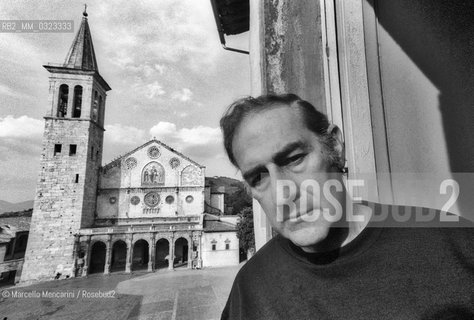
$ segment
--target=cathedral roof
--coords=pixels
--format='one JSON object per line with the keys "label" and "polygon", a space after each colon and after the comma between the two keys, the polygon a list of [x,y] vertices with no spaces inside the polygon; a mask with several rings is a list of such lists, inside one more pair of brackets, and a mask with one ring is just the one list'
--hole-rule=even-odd
{"label": "cathedral roof", "polygon": [[13,233],[22,231],[26,231],[30,230],[30,225],[31,217],[25,216],[18,216],[16,217],[0,217],[0,231],[6,229],[4,228],[9,229],[13,231]]}
{"label": "cathedral roof", "polygon": [[234,233],[237,229],[236,225],[229,223],[230,222],[221,221],[219,217],[211,214],[206,213],[204,214],[203,225],[204,223],[203,230],[205,232],[230,232],[234,231]]}
{"label": "cathedral roof", "polygon": [[90,29],[88,24],[87,13],[84,11],[82,20],[81,25],[77,34],[73,42],[65,60],[63,67],[75,69],[94,71],[98,71],[98,67],[94,50]]}
{"label": "cathedral roof", "polygon": [[155,138],[153,138],[153,139],[127,153],[121,156],[120,156],[114,160],[103,166],[103,169],[108,169],[117,165],[121,162],[121,160],[131,155],[137,151],[153,143],[156,143],[174,153],[189,161],[190,162],[200,168],[204,168],[206,167],[202,165],[189,158],[176,150],[160,141]]}

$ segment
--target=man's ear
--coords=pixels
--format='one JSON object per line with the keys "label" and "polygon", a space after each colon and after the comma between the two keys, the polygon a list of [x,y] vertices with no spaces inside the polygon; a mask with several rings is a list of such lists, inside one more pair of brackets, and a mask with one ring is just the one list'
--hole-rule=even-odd
{"label": "man's ear", "polygon": [[334,138],[335,142],[334,151],[336,151],[340,160],[340,164],[344,167],[346,162],[345,155],[345,148],[342,131],[340,130],[338,126],[334,124],[330,124],[328,127],[327,131],[329,135],[330,135]]}

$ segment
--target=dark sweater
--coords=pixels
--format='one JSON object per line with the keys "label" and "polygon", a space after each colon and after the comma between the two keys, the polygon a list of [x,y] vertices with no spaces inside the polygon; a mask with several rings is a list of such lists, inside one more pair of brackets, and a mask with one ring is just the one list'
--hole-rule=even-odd
{"label": "dark sweater", "polygon": [[232,290],[222,315],[222,319],[416,319],[474,319],[474,228],[383,228],[367,227],[357,238],[337,251],[321,254],[307,254],[280,236],[273,238],[251,259],[240,270],[233,285]]}

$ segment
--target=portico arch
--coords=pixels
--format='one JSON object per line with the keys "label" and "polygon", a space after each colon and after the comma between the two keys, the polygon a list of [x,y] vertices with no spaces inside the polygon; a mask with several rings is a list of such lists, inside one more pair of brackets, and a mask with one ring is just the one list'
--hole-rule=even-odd
{"label": "portico arch", "polygon": [[170,256],[169,258],[170,249],[169,251],[170,246],[169,242],[166,238],[161,238],[156,242],[155,261],[155,269],[167,268],[169,266]]}
{"label": "portico arch", "polygon": [[149,245],[147,241],[142,239],[140,239],[134,243],[133,248],[132,270],[132,271],[141,270],[145,270],[148,268],[149,256]]}
{"label": "portico arch", "polygon": [[112,251],[111,264],[111,272],[114,272],[125,271],[126,261],[127,251],[127,247],[126,243],[122,240],[117,240],[117,241],[113,243]]}
{"label": "portico arch", "polygon": [[175,256],[174,262],[174,266],[180,266],[184,264],[187,264],[188,258],[188,253],[189,249],[188,240],[183,237],[179,237],[175,242],[174,254]]}
{"label": "portico arch", "polygon": [[92,246],[90,258],[89,269],[89,274],[96,273],[103,273],[104,271],[105,262],[106,254],[106,247],[105,243],[101,241],[96,241]]}

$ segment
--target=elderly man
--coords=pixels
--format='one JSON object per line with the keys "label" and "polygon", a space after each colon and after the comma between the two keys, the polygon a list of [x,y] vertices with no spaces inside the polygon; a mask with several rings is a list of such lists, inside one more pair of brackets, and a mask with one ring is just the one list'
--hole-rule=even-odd
{"label": "elderly man", "polygon": [[269,241],[238,273],[221,319],[470,319],[474,319],[474,230],[465,228],[382,228],[370,221],[381,210],[380,205],[354,204],[347,200],[343,185],[344,165],[344,150],[340,131],[309,103],[292,94],[242,99],[231,105],[221,121],[225,147],[230,160],[241,172],[255,199],[259,202],[278,236]]}

